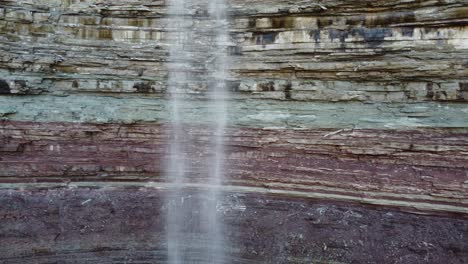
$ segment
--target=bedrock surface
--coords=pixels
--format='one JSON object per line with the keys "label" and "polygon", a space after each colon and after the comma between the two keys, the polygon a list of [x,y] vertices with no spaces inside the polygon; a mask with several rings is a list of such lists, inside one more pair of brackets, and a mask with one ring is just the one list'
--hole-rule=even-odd
{"label": "bedrock surface", "polygon": [[[232,243],[225,249],[233,263],[467,263],[468,165],[468,9],[466,1],[372,0],[349,1],[229,0],[226,27],[230,36],[226,48],[229,54],[229,127],[226,131],[226,175],[220,212]],[[189,59],[169,58],[169,47],[174,41],[174,19],[163,0],[0,0],[0,263],[165,263],[166,256],[163,194],[171,187],[161,173],[166,163],[170,136],[167,85],[168,70],[177,68],[189,76],[187,83],[178,83],[177,88],[184,96],[182,114],[188,145],[188,164],[199,171],[186,182],[187,197],[195,207],[202,201],[205,177],[202,169],[208,167],[212,109],[205,95],[211,83],[217,81],[207,69],[214,58],[207,56],[214,47],[213,24],[207,16],[207,0],[194,0],[185,12],[195,19],[185,26],[193,33]],[[193,233],[193,245],[207,245]]]}
{"label": "bedrock surface", "polygon": [[[293,199],[272,195],[227,192],[217,209],[226,227],[226,235],[230,245],[224,248],[231,263],[431,263],[464,263],[467,258],[468,244],[464,236],[468,228],[467,218],[414,215],[386,209],[308,199]],[[49,190],[31,190],[24,186],[20,189],[0,190],[1,241],[0,258],[4,264],[55,263],[161,263],[166,260],[164,209],[162,195],[165,190],[132,186],[82,187],[70,186],[63,188],[45,187]],[[201,237],[194,228],[191,237],[197,244],[186,241],[196,260]],[[194,192],[187,192],[186,200],[196,209],[197,202],[193,199]],[[192,212],[196,219],[197,210]],[[201,260],[194,263],[206,263]]]}
{"label": "bedrock surface", "polygon": [[[329,0],[316,2],[275,0],[265,1],[227,0],[229,19],[225,24],[230,36],[228,47],[230,54],[230,86],[235,98],[267,98],[283,100],[324,101],[403,102],[437,101],[462,102],[468,101],[468,45],[468,8],[463,0],[441,1],[344,1]],[[0,93],[9,94],[72,93],[94,92],[107,93],[165,94],[167,73],[170,64],[190,74],[190,83],[181,85],[186,92],[193,94],[204,94],[210,81],[206,71],[213,58],[207,56],[215,43],[211,23],[207,15],[207,0],[195,1],[185,10],[194,20],[185,26],[192,32],[192,45],[184,48],[192,54],[187,62],[174,57],[169,62],[169,45],[174,42],[170,34],[176,30],[172,14],[168,14],[166,1],[114,1],[108,0],[64,1],[16,1],[2,0],[0,6]]]}
{"label": "bedrock surface", "polygon": [[[247,188],[254,192],[271,192],[297,197],[324,198],[398,207],[408,211],[442,212],[468,214],[467,193],[467,154],[468,144],[465,129],[431,129],[393,130],[361,129],[266,129],[233,127],[226,130],[225,188]],[[163,172],[169,158],[168,144],[171,133],[166,126],[155,124],[99,124],[47,123],[2,121],[0,125],[1,137],[0,181],[4,183],[45,182],[63,183],[85,181],[118,181],[155,182],[155,186],[166,181]],[[187,125],[183,128],[187,144],[185,161],[190,171],[196,171],[185,184],[192,185],[203,184],[208,173],[212,130],[206,126]]]}
{"label": "bedrock surface", "polygon": [[[461,103],[426,102],[404,103],[388,103],[338,102],[309,102],[245,99],[228,101],[227,113],[229,125],[234,126],[262,128],[274,127],[281,128],[355,128],[400,129],[428,127],[439,128],[468,128],[468,109],[467,104]],[[93,94],[85,95],[53,96],[44,95],[36,96],[0,96],[0,119],[15,121],[94,123],[123,123],[127,124],[150,123],[170,123],[170,100],[148,96],[130,96],[126,95],[104,96]],[[214,117],[212,104],[208,101],[201,98],[187,98],[181,105],[180,113],[184,122],[196,124],[211,124]]]}

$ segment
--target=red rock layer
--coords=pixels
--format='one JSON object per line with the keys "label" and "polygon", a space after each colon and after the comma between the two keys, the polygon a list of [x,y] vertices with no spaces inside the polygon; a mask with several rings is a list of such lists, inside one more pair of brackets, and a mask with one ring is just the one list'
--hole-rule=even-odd
{"label": "red rock layer", "polygon": [[[407,130],[339,130],[321,129],[305,130],[230,128],[226,134],[227,151],[225,189],[232,191],[274,193],[279,195],[350,201],[398,207],[403,210],[468,214],[468,173],[468,139],[466,131],[429,129]],[[17,122],[3,121],[0,125],[0,181],[4,183],[94,181],[155,182],[162,185],[165,180],[163,173],[168,151],[169,133],[164,126],[152,124],[85,124]],[[187,149],[189,170],[196,172],[191,174],[191,184],[203,183],[206,169],[210,166],[206,161],[210,154],[207,147],[213,139],[206,127],[189,126],[185,128],[191,144]]]}

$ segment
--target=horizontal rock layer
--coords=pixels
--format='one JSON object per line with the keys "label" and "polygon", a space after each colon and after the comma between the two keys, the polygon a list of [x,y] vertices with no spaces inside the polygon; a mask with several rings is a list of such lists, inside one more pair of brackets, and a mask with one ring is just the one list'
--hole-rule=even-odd
{"label": "horizontal rock layer", "polygon": [[[229,102],[227,108],[228,122],[230,126],[237,126],[259,128],[275,127],[280,128],[335,128],[339,129],[348,128],[396,129],[421,128],[427,127],[457,129],[464,129],[468,127],[468,109],[465,104],[455,104],[435,102],[429,103],[384,103],[340,102],[336,103],[320,102],[286,102],[271,100],[234,100]],[[170,101],[147,96],[100,96],[88,94],[89,95],[73,95],[65,97],[45,96],[0,96],[0,120],[21,121],[52,122],[119,123],[132,124],[142,123],[170,123]],[[185,123],[212,124],[215,117],[213,113],[215,108],[214,104],[207,100],[197,100],[193,99],[181,102],[180,114]]]}
{"label": "horizontal rock layer", "polygon": [[[226,258],[232,263],[425,263],[446,263],[463,264],[467,258],[468,245],[464,235],[468,229],[467,219],[414,215],[391,210],[352,205],[345,203],[332,203],[314,200],[294,199],[260,194],[226,193],[219,207],[222,212],[222,219],[226,227],[229,246],[226,250]],[[0,190],[0,232],[1,236],[0,259],[4,264],[55,263],[164,263],[167,255],[166,251],[163,198],[164,190],[160,189],[110,186],[103,188],[91,187],[52,189],[47,190],[29,189],[25,186],[20,190]],[[197,260],[198,246],[203,245],[198,239],[196,243],[188,243],[196,263],[207,263]],[[192,228],[192,240],[200,237]],[[187,193],[186,200],[193,201],[192,193]],[[196,220],[197,209],[192,212]]]}
{"label": "horizontal rock layer", "polygon": [[[275,0],[271,1],[253,1],[237,0],[228,2],[229,21],[227,27],[231,37],[229,42],[231,79],[229,85],[237,98],[265,98],[287,100],[392,102],[413,101],[444,101],[463,102],[468,100],[468,45],[468,10],[464,0],[438,2],[434,1],[323,1],[319,3]],[[212,23],[206,14],[208,1],[194,1],[185,11],[195,19],[186,26],[191,28],[193,41],[186,49],[192,52],[190,61],[168,61],[168,46],[174,41],[171,34],[175,29],[171,15],[167,13],[166,1],[24,1],[0,1],[0,93],[24,94],[92,92],[115,93],[147,93],[164,94],[167,89],[166,81],[169,65],[180,64],[180,69],[192,73],[191,84],[183,84],[188,93],[203,94],[208,85],[205,72],[211,59],[206,51],[214,47]]]}
{"label": "horizontal rock layer", "polygon": [[[227,170],[220,209],[230,243],[225,250],[232,263],[465,263],[467,258],[468,172],[468,107],[468,8],[464,0],[438,1],[394,0],[352,1],[229,0],[226,27],[230,37],[225,49],[229,54],[229,127],[225,135]],[[193,18],[183,25],[191,32],[191,45],[183,48],[190,56],[169,58],[169,48],[177,32],[174,14],[168,14],[167,1],[129,0],[0,0],[0,246],[0,263],[153,263],[166,261],[164,192],[173,187],[162,174],[168,159],[168,143],[171,136],[167,96],[168,68],[188,73],[188,83],[177,83],[177,89],[186,96],[181,111],[187,143],[188,163],[195,172],[184,185],[195,219],[206,188],[205,180],[212,134],[213,107],[204,95],[215,80],[209,70],[215,55],[214,29],[207,12],[209,0],[194,0],[186,9],[186,16]],[[194,226],[187,248],[196,260],[204,241]]]}
{"label": "horizontal rock layer", "polygon": [[[468,214],[467,186],[468,142],[465,132],[430,129],[411,130],[327,129],[310,129],[306,130],[233,128],[226,131],[226,176],[224,188],[228,189],[257,192],[271,192],[285,195],[342,200],[399,207],[405,210],[409,210]],[[1,140],[0,181],[4,183],[97,181],[155,182],[155,186],[166,183],[163,172],[168,159],[170,130],[159,125],[129,125],[11,122],[0,122]],[[204,182],[208,174],[211,138],[211,130],[204,126],[186,126],[187,155],[186,162],[191,175],[186,187],[196,187]]]}

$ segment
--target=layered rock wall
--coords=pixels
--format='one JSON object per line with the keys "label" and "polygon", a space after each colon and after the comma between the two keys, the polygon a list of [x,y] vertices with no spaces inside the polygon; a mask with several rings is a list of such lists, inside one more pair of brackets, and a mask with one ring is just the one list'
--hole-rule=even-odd
{"label": "layered rock wall", "polygon": [[[232,74],[231,86],[236,97],[270,98],[287,100],[400,102],[441,101],[462,102],[467,100],[467,14],[466,1],[303,1],[298,3],[287,1],[240,1],[229,1],[231,66]],[[171,42],[168,32],[175,30],[163,1],[50,1],[1,1],[0,24],[2,56],[1,60],[2,92],[16,94],[96,92],[105,93],[146,93],[162,95],[167,90],[168,46]],[[194,73],[194,80],[186,88],[197,95],[206,89],[204,81],[196,78],[196,73],[203,69],[207,60],[206,55],[200,47],[209,46],[213,37],[205,29],[211,24],[206,14],[206,1],[195,1],[186,13],[195,17],[193,25],[188,25],[196,32],[193,36],[196,49],[193,53],[194,67],[186,70]]]}
{"label": "layered rock wall", "polygon": [[[229,227],[232,242],[229,257],[232,263],[458,263],[467,261],[468,170],[468,5],[464,0],[431,1],[337,1],[229,0],[228,5],[230,42],[225,45],[229,55],[229,127],[226,132],[226,174],[223,219]],[[202,162],[209,154],[211,114],[205,102],[210,80],[207,73],[212,58],[207,55],[213,47],[212,23],[207,16],[207,0],[194,1],[185,14],[193,17],[193,23],[184,26],[191,28],[193,45],[185,47],[191,55],[188,61],[169,61],[169,48],[175,27],[165,1],[129,0],[121,1],[99,0],[0,0],[0,244],[0,263],[13,263],[146,263],[166,261],[163,194],[168,188],[162,173],[167,158],[170,120],[167,96],[168,68],[178,68],[189,73],[190,81],[182,86],[185,95],[182,119],[189,136],[189,166],[210,167]],[[202,189],[205,175],[192,175],[186,192]]]}

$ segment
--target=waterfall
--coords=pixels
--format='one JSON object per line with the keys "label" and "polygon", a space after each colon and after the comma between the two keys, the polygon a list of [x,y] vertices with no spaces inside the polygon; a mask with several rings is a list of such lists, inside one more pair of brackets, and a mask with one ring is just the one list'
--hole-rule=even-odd
{"label": "waterfall", "polygon": [[189,35],[189,30],[187,26],[188,19],[185,15],[185,11],[184,0],[172,0],[169,2],[168,13],[171,18],[172,23],[171,32],[168,36],[171,43],[169,46],[168,83],[168,90],[170,97],[170,104],[171,134],[169,160],[166,170],[166,181],[170,183],[170,188],[166,198],[167,214],[167,234],[168,256],[168,262],[175,264],[182,263],[181,247],[182,240],[180,227],[182,226],[185,213],[181,210],[179,206],[186,167],[186,153],[183,142],[184,136],[182,122],[181,104],[180,91],[188,80],[188,73],[183,66],[189,63],[189,52],[185,48],[187,39]]}
{"label": "waterfall", "polygon": [[[169,159],[166,170],[166,178],[169,188],[166,199],[167,215],[167,236],[168,262],[172,264],[187,263],[226,263],[223,251],[227,248],[223,225],[217,209],[224,197],[219,188],[223,181],[225,167],[224,160],[224,133],[227,122],[227,98],[229,94],[226,88],[227,70],[228,59],[226,49],[228,41],[226,9],[224,0],[211,0],[206,8],[208,12],[208,19],[211,23],[205,23],[203,28],[197,28],[195,19],[190,12],[194,8],[192,0],[169,0],[168,12],[171,22],[168,37],[170,41],[169,49],[168,76],[168,90],[170,97],[171,134]],[[183,117],[190,114],[184,104],[191,104],[185,93],[190,82],[199,81],[200,75],[207,85],[206,104],[212,114],[208,130],[213,140],[206,146],[204,162],[207,168],[202,168],[190,165],[189,148],[195,144],[189,132],[191,128],[186,124],[190,122]],[[187,188],[194,185],[192,175],[206,175],[208,181],[196,182],[197,190]],[[204,65],[202,74],[198,73],[197,78],[190,73],[190,69],[196,65]],[[209,44],[194,40],[201,34],[208,39]],[[203,50],[203,60],[195,52]]]}
{"label": "waterfall", "polygon": [[[224,0],[212,0],[210,3],[210,13],[211,17],[214,21],[214,34],[215,44],[211,54],[215,61],[208,63],[207,68],[211,75],[211,87],[209,87],[210,98],[213,106],[212,112],[214,113],[214,146],[212,151],[214,155],[212,159],[208,164],[212,164],[209,176],[210,186],[220,186],[224,177],[225,166],[224,161],[225,156],[224,141],[224,134],[227,122],[227,101],[228,93],[226,85],[227,75],[227,64],[228,62],[226,48],[228,42],[226,8]],[[210,189],[209,198],[209,209],[207,213],[207,218],[211,232],[210,236],[215,242],[216,247],[211,247],[208,255],[213,263],[227,262],[222,253],[227,246],[223,234],[224,232],[222,223],[219,218],[219,215],[216,209],[218,204],[222,199],[222,194],[219,188],[215,187]]]}

